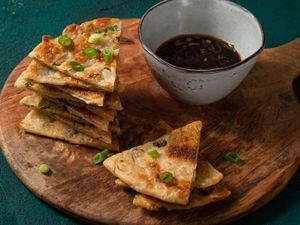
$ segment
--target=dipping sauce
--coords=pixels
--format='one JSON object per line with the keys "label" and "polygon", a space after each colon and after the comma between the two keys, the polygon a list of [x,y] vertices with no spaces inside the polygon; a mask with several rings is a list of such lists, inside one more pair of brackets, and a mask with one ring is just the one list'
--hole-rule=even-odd
{"label": "dipping sauce", "polygon": [[180,35],[172,38],[160,45],[156,51],[157,55],[164,60],[176,66],[192,69],[212,69],[226,67],[241,61],[241,57],[232,44],[230,44],[218,38],[209,35],[193,34],[189,35]]}

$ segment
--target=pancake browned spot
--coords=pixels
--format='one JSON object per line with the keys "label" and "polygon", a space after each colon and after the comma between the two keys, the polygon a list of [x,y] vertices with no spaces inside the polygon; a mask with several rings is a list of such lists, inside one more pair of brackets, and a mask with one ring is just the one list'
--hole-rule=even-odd
{"label": "pancake browned spot", "polygon": [[188,145],[180,146],[171,146],[173,145],[169,146],[166,152],[169,157],[172,157],[182,159],[189,160],[193,161],[196,160],[197,156],[197,149],[189,146]]}

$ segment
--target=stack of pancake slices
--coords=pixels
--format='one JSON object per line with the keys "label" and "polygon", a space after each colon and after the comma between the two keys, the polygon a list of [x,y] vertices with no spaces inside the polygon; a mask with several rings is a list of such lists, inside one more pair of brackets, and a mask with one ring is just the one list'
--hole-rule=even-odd
{"label": "stack of pancake slices", "polygon": [[220,201],[228,197],[231,193],[227,188],[222,186],[220,183],[224,176],[205,159],[199,151],[200,139],[200,134],[202,126],[201,121],[196,121],[179,128],[173,130],[166,122],[160,120],[149,133],[144,136],[144,144],[111,156],[104,161],[103,165],[116,177],[115,184],[122,187],[132,189],[137,192],[133,200],[133,205],[152,211],[157,211],[162,209],[173,210],[181,210],[201,207],[210,203]]}
{"label": "stack of pancake slices", "polygon": [[19,88],[25,88],[33,92],[32,96],[27,96],[20,100],[22,104],[32,109],[20,124],[21,128],[27,132],[62,140],[75,144],[95,147],[100,149],[107,148],[118,152],[119,148],[117,136],[120,131],[119,123],[117,117],[117,111],[123,109],[118,93],[122,88],[118,80],[116,71],[121,29],[121,20],[112,18],[99,18],[79,25],[73,24],[66,27],[60,36],[53,38],[44,35],[41,43],[35,47],[29,55],[32,59],[31,63],[15,82],[15,86]]}

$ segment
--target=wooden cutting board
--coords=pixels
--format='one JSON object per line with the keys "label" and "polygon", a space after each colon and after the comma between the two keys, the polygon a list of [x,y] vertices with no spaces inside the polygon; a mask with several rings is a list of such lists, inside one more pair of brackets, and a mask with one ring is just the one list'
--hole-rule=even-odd
{"label": "wooden cutting board", "polygon": [[[51,205],[68,214],[80,219],[94,223],[147,224],[223,224],[237,219],[256,210],[274,198],[285,186],[297,169],[300,161],[300,107],[292,90],[291,82],[300,72],[300,38],[278,48],[265,50],[252,71],[239,87],[223,100],[213,104],[199,107],[186,105],[173,100],[158,84],[152,76],[142,54],[137,35],[138,19],[128,19],[124,22],[119,71],[120,80],[127,88],[121,95],[125,109],[121,114],[122,133],[121,140],[124,147],[139,143],[143,134],[161,118],[175,127],[200,119],[205,123],[202,137],[201,150],[210,162],[226,175],[223,182],[233,193],[227,200],[201,208],[186,211],[164,212],[149,212],[131,205],[134,193],[115,186],[113,177],[101,166],[92,164],[91,159],[97,150],[90,149],[20,132],[17,126],[29,110],[18,104],[19,100],[29,92],[17,89],[13,85],[17,77],[26,67],[30,61],[28,57],[21,61],[10,75],[1,93],[0,114],[0,135],[4,154],[13,171],[34,194]],[[232,164],[223,160],[222,157],[225,152],[233,149],[239,152],[244,164]],[[53,172],[50,176],[41,175],[36,168],[43,163],[49,164]]]}

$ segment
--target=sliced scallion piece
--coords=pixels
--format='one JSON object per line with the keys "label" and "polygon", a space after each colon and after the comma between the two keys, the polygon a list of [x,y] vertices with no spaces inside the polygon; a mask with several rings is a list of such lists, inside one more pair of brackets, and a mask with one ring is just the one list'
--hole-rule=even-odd
{"label": "sliced scallion piece", "polygon": [[101,41],[101,40],[103,36],[102,34],[98,33],[95,33],[91,34],[88,40],[89,43],[96,44]]}
{"label": "sliced scallion piece", "polygon": [[41,164],[39,167],[39,172],[43,174],[47,174],[50,170],[50,169],[47,164]]}
{"label": "sliced scallion piece", "polygon": [[150,150],[146,153],[153,158],[157,158],[159,156],[159,152],[158,154],[157,150],[153,149],[151,150]]}
{"label": "sliced scallion piece", "polygon": [[60,35],[58,38],[58,40],[59,44],[60,44],[65,47],[68,47],[72,45],[73,44],[73,40],[68,37],[64,35]]}
{"label": "sliced scallion piece", "polygon": [[78,62],[74,61],[71,61],[70,64],[73,70],[77,72],[81,72],[84,71],[84,67]]}
{"label": "sliced scallion piece", "polygon": [[93,57],[97,56],[99,52],[96,48],[88,47],[86,48],[85,48],[82,50],[85,55],[89,57]]}
{"label": "sliced scallion piece", "polygon": [[160,180],[161,180],[165,183],[167,184],[171,182],[172,182],[173,178],[173,177],[172,173],[168,172],[162,172],[162,174],[161,172],[159,176]]}
{"label": "sliced scallion piece", "polygon": [[112,50],[109,48],[105,48],[103,51],[103,55],[105,63],[106,62],[110,62],[111,61],[113,57]]}
{"label": "sliced scallion piece", "polygon": [[233,163],[238,163],[240,161],[240,157],[239,154],[233,151],[228,151],[224,156],[223,158],[228,161],[232,162]]}
{"label": "sliced scallion piece", "polygon": [[107,157],[109,152],[108,149],[106,149],[102,150],[102,151],[98,153],[93,156],[92,161],[94,164],[98,164],[104,161]]}

